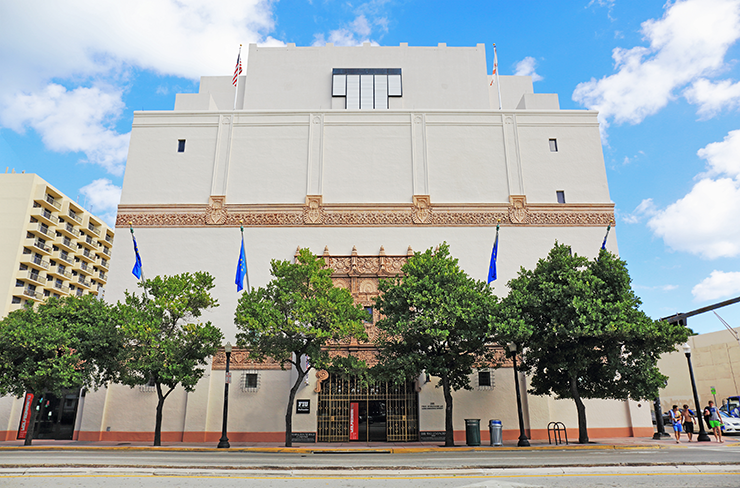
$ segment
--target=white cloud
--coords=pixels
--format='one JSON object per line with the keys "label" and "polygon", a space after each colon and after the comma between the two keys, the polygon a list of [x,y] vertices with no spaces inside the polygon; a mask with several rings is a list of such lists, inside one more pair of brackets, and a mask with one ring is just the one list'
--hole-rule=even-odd
{"label": "white cloud", "polygon": [[714,270],[710,275],[692,288],[692,293],[696,301],[703,301],[714,300],[730,296],[737,295],[740,291],[740,272],[726,272]]}
{"label": "white cloud", "polygon": [[517,63],[515,69],[515,76],[531,76],[533,82],[540,81],[544,78],[535,72],[536,64],[537,64],[535,58],[531,57],[526,57]]}
{"label": "white cloud", "polygon": [[[314,35],[314,40],[313,45],[318,47],[327,43],[332,43],[336,46],[357,46],[361,45],[365,42],[370,42],[374,45],[378,45],[376,41],[371,41],[369,36],[372,34],[372,26],[365,15],[361,14],[354,19],[349,25],[329,32],[328,37],[323,33],[318,33]],[[379,19],[378,24],[382,30],[387,30],[387,19]]]}
{"label": "white cloud", "polygon": [[643,23],[641,31],[645,40],[649,43],[648,47],[639,46],[629,49],[617,48],[613,51],[616,73],[598,80],[592,79],[577,86],[573,94],[573,100],[589,108],[598,110],[603,127],[607,127],[609,122],[638,124],[646,117],[657,112],[676,97],[675,91],[700,78],[719,74],[725,66],[724,58],[728,48],[740,38],[740,0],[684,0],[666,4],[666,12],[660,20],[651,19]]}
{"label": "white cloud", "polygon": [[0,114],[0,122],[7,127],[22,133],[27,126],[36,130],[41,136],[46,148],[60,152],[77,151],[86,153],[89,162],[101,165],[112,174],[122,176],[130,134],[120,134],[110,127],[110,122],[118,118],[124,109],[120,90],[109,87],[82,87],[69,91],[61,85],[51,83],[43,90],[33,94],[18,94],[12,98]]}
{"label": "white cloud", "polygon": [[622,220],[626,223],[632,223],[630,224],[638,223],[646,217],[654,216],[657,212],[657,208],[651,198],[643,200],[635,209],[633,212],[623,217]]}
{"label": "white cloud", "polygon": [[0,74],[0,124],[18,131],[28,128],[38,131],[48,148],[57,151],[83,151],[90,162],[100,164],[113,174],[120,174],[126,155],[127,134],[118,134],[111,124],[121,114],[127,73],[131,67],[195,79],[202,75],[231,75],[238,45],[256,42],[269,45],[283,44],[267,35],[274,27],[272,0],[131,0],[124,2],[103,2],[96,0],[68,0],[64,2],[44,2],[43,7],[34,2],[0,2],[0,18],[5,20],[0,31],[0,59],[4,60]]}
{"label": "white cloud", "polygon": [[731,80],[725,80],[715,83],[705,78],[701,78],[692,84],[693,85],[684,91],[684,95],[689,102],[695,104],[699,105],[698,113],[702,119],[708,119],[719,113],[724,109],[732,110],[740,107],[740,82],[733,84]]}
{"label": "white cloud", "polygon": [[115,186],[110,179],[101,178],[94,181],[80,189],[80,193],[85,197],[85,202],[86,208],[94,214],[99,216],[105,220],[108,225],[114,226],[117,211],[117,207],[120,200],[121,192],[121,187]]}
{"label": "white cloud", "polygon": [[699,180],[687,195],[662,210],[654,210],[648,224],[656,236],[663,238],[666,245],[677,251],[684,251],[710,259],[722,257],[734,257],[740,255],[740,228],[737,224],[737,217],[740,213],[740,130],[731,132],[720,142],[712,143],[699,150],[697,154],[707,161],[708,172],[699,175]]}

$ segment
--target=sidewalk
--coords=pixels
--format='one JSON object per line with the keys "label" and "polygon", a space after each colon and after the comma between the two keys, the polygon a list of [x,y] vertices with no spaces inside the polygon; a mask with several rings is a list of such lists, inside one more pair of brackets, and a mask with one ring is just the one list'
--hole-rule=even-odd
{"label": "sidewalk", "polygon": [[[517,440],[507,441],[500,447],[484,445],[472,447],[466,446],[464,441],[458,441],[455,447],[445,447],[439,442],[377,443],[317,443],[313,444],[295,443],[293,447],[285,447],[280,443],[259,443],[231,442],[230,450],[258,452],[303,453],[376,452],[391,453],[434,452],[453,451],[457,452],[472,451],[485,451],[587,449],[591,450],[626,449],[657,449],[711,446],[740,446],[740,437],[723,437],[724,445],[713,442],[688,442],[684,439],[680,444],[676,444],[672,437],[659,440],[643,438],[611,438],[593,439],[587,444],[578,444],[577,441],[559,445],[549,444],[547,440],[530,440],[531,447],[516,447]],[[85,441],[33,440],[32,446],[24,447],[22,440],[0,442],[0,450],[16,449],[20,448],[44,450],[143,450],[196,451],[217,451],[216,443],[193,443],[163,442],[161,447],[153,447],[151,442],[119,442]]]}

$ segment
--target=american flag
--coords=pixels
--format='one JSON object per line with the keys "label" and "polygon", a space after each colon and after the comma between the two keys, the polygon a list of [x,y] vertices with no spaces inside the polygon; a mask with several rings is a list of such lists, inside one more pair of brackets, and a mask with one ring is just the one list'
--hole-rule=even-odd
{"label": "american flag", "polygon": [[240,57],[240,52],[237,59],[237,60],[234,74],[232,80],[232,84],[237,87],[237,82],[238,76],[242,74],[242,67]]}

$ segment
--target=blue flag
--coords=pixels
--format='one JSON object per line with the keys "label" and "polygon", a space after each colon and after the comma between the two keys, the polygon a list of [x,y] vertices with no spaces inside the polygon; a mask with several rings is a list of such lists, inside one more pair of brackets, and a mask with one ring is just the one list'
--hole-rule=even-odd
{"label": "blue flag", "polygon": [[602,250],[606,250],[606,244],[609,233],[611,227],[611,223],[610,223],[607,228],[606,232],[601,248]]}
{"label": "blue flag", "polygon": [[[247,271],[246,256],[244,244],[243,233],[242,235],[241,248],[238,262],[237,266],[235,283],[237,287],[237,292],[241,292],[244,288],[244,282],[247,275]],[[249,287],[247,278],[247,288]]]}
{"label": "blue flag", "polygon": [[133,242],[135,253],[136,260],[132,272],[137,278],[137,279],[141,279],[142,275],[142,262],[139,253],[137,245],[136,240],[132,233]]}
{"label": "blue flag", "polygon": [[491,257],[488,276],[488,284],[497,279],[496,263],[497,259],[497,251],[499,235],[499,226],[497,225],[496,235]]}

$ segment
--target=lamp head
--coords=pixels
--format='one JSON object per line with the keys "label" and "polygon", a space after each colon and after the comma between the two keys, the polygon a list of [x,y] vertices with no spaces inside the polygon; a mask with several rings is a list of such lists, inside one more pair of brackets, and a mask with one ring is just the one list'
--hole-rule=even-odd
{"label": "lamp head", "polygon": [[516,343],[512,342],[509,342],[507,346],[509,350],[509,351],[513,353],[517,351],[517,347]]}
{"label": "lamp head", "polygon": [[232,346],[230,342],[229,343],[228,341],[224,347],[226,353],[229,354],[232,352]]}
{"label": "lamp head", "polygon": [[691,353],[691,347],[688,342],[683,345],[683,352],[688,355]]}

